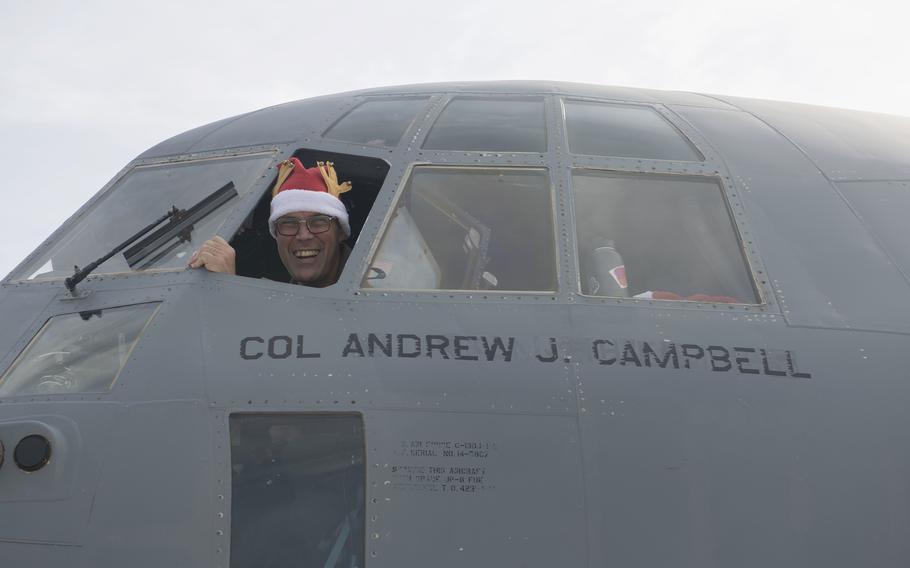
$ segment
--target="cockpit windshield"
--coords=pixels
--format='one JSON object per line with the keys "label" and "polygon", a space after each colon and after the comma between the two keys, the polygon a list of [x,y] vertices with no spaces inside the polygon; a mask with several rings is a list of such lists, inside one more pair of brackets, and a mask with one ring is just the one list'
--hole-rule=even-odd
{"label": "cockpit windshield", "polygon": [[[240,156],[173,162],[135,167],[120,180],[68,230],[54,238],[45,252],[13,273],[10,278],[19,280],[64,278],[72,275],[75,266],[85,266],[107,252],[173,207],[181,209],[191,208],[202,200],[231,182],[239,198],[247,194],[269,165],[273,157],[273,153],[258,153]],[[197,221],[180,238],[141,262],[130,262],[126,255],[129,251],[117,254],[99,266],[93,273],[114,273],[148,269],[182,268],[192,250],[217,231],[238,199],[231,198]]]}

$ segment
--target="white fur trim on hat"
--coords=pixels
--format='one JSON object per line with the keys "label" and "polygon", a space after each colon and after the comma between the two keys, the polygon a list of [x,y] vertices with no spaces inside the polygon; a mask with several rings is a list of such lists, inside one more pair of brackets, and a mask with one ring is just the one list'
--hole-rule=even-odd
{"label": "white fur trim on hat", "polygon": [[301,212],[305,211],[326,214],[337,218],[346,236],[350,236],[350,230],[348,214],[343,203],[337,198],[326,192],[298,189],[287,189],[279,192],[271,201],[271,210],[269,218],[269,231],[272,236],[276,237],[275,223],[279,217],[295,212]]}

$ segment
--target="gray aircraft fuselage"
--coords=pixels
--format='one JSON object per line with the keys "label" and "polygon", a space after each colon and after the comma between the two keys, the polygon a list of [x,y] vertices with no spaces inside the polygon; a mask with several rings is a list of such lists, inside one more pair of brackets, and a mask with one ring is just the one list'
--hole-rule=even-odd
{"label": "gray aircraft fuselage", "polygon": [[[0,284],[0,566],[227,566],[804,567],[910,567],[910,302],[910,119],[795,104],[695,94],[548,82],[489,82],[389,87],[295,101],[216,122],[168,139],[138,156]],[[346,201],[354,230],[351,254],[337,284],[320,289],[288,284],[263,226],[277,165],[292,156],[333,161],[340,180],[355,181]],[[63,281],[174,207],[190,216],[184,227],[141,237],[68,291]],[[238,276],[185,268],[189,252],[216,233],[238,250]],[[621,252],[629,282],[622,292],[603,294],[591,242],[594,234]]]}

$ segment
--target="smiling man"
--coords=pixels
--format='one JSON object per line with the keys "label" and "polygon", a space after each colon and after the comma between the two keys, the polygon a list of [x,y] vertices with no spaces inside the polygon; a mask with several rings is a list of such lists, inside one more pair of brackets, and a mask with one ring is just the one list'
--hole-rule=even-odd
{"label": "smiling man", "polygon": [[[351,251],[343,242],[350,234],[348,214],[338,195],[351,189],[350,181],[339,184],[332,163],[318,162],[315,168],[305,168],[296,157],[281,163],[271,203],[269,222],[270,233],[276,239],[279,255],[291,278],[291,283],[323,288],[336,282]],[[203,267],[210,271],[235,274],[235,251],[223,238],[215,236],[204,243],[192,256],[189,263],[190,268]]]}

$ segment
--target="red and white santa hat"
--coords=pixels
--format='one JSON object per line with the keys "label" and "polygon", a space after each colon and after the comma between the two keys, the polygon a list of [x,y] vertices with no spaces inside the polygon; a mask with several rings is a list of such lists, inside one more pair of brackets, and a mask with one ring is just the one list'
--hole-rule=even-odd
{"label": "red and white santa hat", "polygon": [[289,213],[305,211],[326,214],[337,218],[346,236],[350,236],[350,229],[348,213],[338,195],[352,189],[351,182],[338,183],[336,174],[332,162],[317,162],[317,167],[305,168],[297,157],[293,157],[279,164],[279,175],[274,189],[269,219],[269,230],[272,236],[276,237],[276,220]]}

